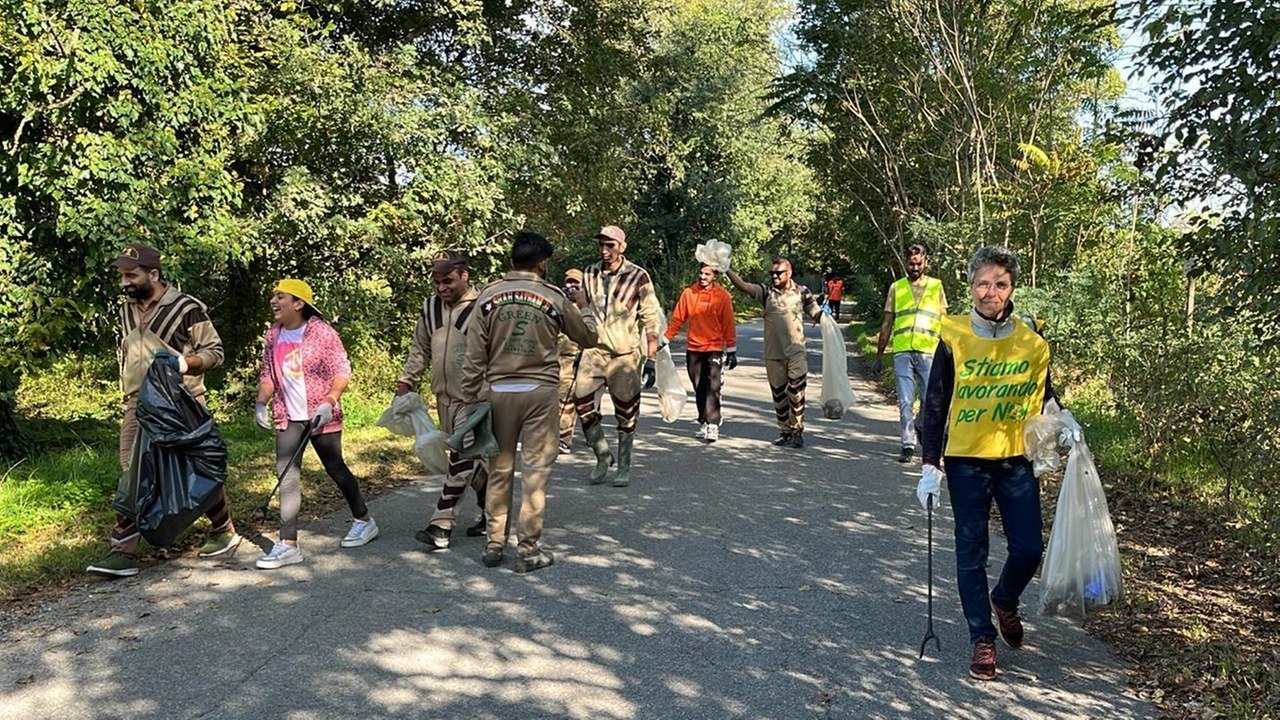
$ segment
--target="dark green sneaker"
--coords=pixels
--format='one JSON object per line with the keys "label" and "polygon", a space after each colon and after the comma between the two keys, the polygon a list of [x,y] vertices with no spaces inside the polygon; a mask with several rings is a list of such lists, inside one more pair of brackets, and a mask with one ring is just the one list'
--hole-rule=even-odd
{"label": "dark green sneaker", "polygon": [[141,566],[136,557],[117,551],[112,551],[101,561],[90,565],[86,568],[87,572],[113,577],[125,577],[137,575]]}
{"label": "dark green sneaker", "polygon": [[232,530],[231,532],[220,532],[211,534],[207,540],[199,549],[198,556],[202,558],[210,558],[233,554],[243,538]]}
{"label": "dark green sneaker", "polygon": [[552,554],[544,550],[540,550],[530,555],[522,555],[518,558],[514,569],[516,573],[522,574],[538,570],[552,565],[554,561]]}

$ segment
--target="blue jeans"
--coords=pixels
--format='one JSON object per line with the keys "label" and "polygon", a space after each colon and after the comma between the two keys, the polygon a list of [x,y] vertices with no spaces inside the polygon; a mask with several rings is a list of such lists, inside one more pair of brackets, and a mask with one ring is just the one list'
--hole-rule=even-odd
{"label": "blue jeans", "polygon": [[920,401],[923,406],[933,359],[932,353],[911,351],[893,353],[895,382],[901,421],[901,443],[904,448],[917,446],[917,431],[913,406],[917,392],[917,382]]}
{"label": "blue jeans", "polygon": [[990,593],[991,600],[1003,610],[1016,611],[1021,595],[1036,573],[1043,553],[1042,524],[1038,479],[1034,476],[1031,462],[1021,456],[997,460],[954,457],[945,458],[945,467],[955,523],[955,546],[957,566],[957,583],[972,644],[981,638],[995,638],[996,634],[988,599],[988,561],[990,507],[993,497],[999,509],[1008,545],[1008,557],[995,588]]}

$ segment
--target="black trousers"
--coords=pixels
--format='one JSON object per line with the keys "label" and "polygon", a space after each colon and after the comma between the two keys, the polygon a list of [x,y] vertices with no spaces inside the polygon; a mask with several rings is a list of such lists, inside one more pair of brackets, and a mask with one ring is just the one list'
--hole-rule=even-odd
{"label": "black trousers", "polygon": [[721,390],[724,353],[720,351],[686,351],[686,365],[690,379],[694,387],[699,423],[721,425]]}

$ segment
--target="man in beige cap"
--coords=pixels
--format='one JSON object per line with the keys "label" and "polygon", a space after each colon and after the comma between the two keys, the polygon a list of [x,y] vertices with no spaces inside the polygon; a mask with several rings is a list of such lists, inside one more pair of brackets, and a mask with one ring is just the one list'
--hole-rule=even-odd
{"label": "man in beige cap", "polygon": [[540,546],[548,478],[557,455],[557,414],[558,346],[561,333],[587,349],[595,345],[597,338],[597,320],[581,294],[571,302],[560,288],[543,281],[553,249],[547,240],[536,233],[523,231],[516,234],[511,251],[512,272],[490,284],[478,295],[468,334],[460,398],[468,407],[460,414],[465,415],[478,400],[490,400],[493,431],[500,449],[492,462],[486,509],[488,537],[481,563],[490,568],[500,565],[507,540],[508,515],[513,493],[515,451],[521,446],[522,500],[516,528],[518,536],[516,573],[525,573],[550,566],[555,559]]}
{"label": "man in beige cap", "polygon": [[[415,388],[427,366],[431,367],[431,390],[435,395],[441,431],[452,434],[457,422],[457,414],[462,406],[459,396],[467,331],[478,293],[470,284],[466,258],[460,252],[445,250],[435,255],[431,268],[436,293],[424,301],[415,329],[409,353],[396,386],[396,395],[400,396]],[[449,549],[458,508],[469,485],[475,489],[478,503],[483,514],[487,473],[486,461],[463,459],[457,451],[450,450],[448,468],[442,490],[427,527],[415,534],[416,539],[426,544],[428,552]],[[484,516],[467,529],[467,536],[478,536],[484,533]]]}
{"label": "man in beige cap", "polygon": [[611,225],[602,228],[597,236],[601,261],[585,269],[582,291],[600,319],[599,340],[596,347],[583,352],[575,382],[575,400],[585,436],[596,454],[597,464],[588,477],[592,485],[603,482],[613,460],[595,402],[597,391],[606,386],[612,398],[618,426],[618,467],[612,484],[617,487],[629,486],[634,435],[639,414],[642,385],[639,327],[643,328],[646,359],[643,374],[643,388],[652,387],[655,379],[654,362],[659,346],[658,322],[661,311],[648,271],[624,258],[627,246],[626,236],[621,228]]}
{"label": "man in beige cap", "polygon": [[[129,467],[138,429],[136,402],[148,370],[155,359],[162,359],[183,376],[186,385],[198,402],[205,404],[204,373],[220,365],[224,358],[222,342],[209,317],[207,308],[201,301],[162,281],[161,255],[155,248],[141,243],[125,245],[111,265],[117,269],[126,300],[120,304],[120,378],[124,407],[119,446],[119,463],[124,470]],[[88,572],[115,577],[133,576],[139,572],[138,548],[141,537],[134,520],[118,512],[110,536],[111,551],[104,560],[87,566]],[[219,497],[207,513],[213,530],[199,552],[200,557],[218,557],[234,552],[241,540],[233,525],[224,490],[219,489]]]}
{"label": "man in beige cap", "polygon": [[[573,395],[575,377],[581,355],[581,348],[563,332],[559,339],[559,364],[560,372],[558,389],[559,393],[559,453],[566,454],[570,452],[574,433],[574,427],[578,417]],[[583,272],[575,268],[565,272],[563,291],[573,301],[581,287]]]}

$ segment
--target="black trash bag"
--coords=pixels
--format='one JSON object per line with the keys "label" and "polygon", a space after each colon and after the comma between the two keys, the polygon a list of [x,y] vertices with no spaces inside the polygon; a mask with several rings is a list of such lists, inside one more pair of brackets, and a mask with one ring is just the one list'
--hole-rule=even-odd
{"label": "black trash bag", "polygon": [[210,508],[221,495],[227,472],[227,450],[217,425],[209,411],[197,402],[176,371],[163,361],[152,362],[139,394],[137,402],[138,434],[133,447],[131,465],[122,476],[113,507],[135,521],[143,538],[154,546],[167,546]]}

